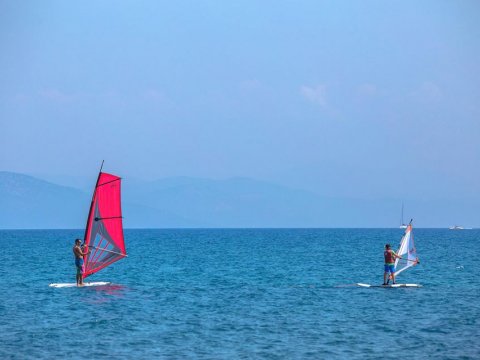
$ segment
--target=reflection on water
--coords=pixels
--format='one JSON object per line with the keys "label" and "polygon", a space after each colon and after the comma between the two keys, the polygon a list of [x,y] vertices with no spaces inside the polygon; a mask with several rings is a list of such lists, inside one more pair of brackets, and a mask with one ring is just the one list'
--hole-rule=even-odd
{"label": "reflection on water", "polygon": [[130,291],[130,287],[119,284],[108,284],[104,285],[87,287],[80,288],[86,292],[82,294],[81,299],[83,301],[90,304],[99,304],[117,300],[125,297],[126,293]]}

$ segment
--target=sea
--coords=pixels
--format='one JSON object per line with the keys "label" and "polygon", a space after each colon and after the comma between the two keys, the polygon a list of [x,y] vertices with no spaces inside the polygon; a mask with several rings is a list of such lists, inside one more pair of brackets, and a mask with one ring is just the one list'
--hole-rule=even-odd
{"label": "sea", "polygon": [[89,277],[86,281],[109,281],[111,285],[95,287],[51,288],[49,283],[75,283],[75,269],[72,250],[75,237],[83,237],[83,230],[1,230],[0,236],[0,359],[322,359],[382,359],[389,358],[434,359],[480,359],[480,311],[479,246],[480,230],[413,229],[420,264],[400,275],[396,281],[421,284],[422,288],[360,288],[352,285],[358,282],[380,285],[383,280],[383,250],[386,243],[396,247],[404,231],[398,229],[127,229],[125,235],[128,257]]}

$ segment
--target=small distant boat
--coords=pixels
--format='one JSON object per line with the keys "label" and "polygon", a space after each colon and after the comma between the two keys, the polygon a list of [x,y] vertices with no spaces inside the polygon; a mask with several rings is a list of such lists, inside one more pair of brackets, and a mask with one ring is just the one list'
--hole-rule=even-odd
{"label": "small distant boat", "polygon": [[457,225],[453,226],[448,228],[451,230],[464,230],[465,228],[461,226]]}
{"label": "small distant boat", "polygon": [[400,221],[401,225],[398,227],[401,229],[406,229],[407,227],[408,226],[404,223],[403,216],[404,205],[402,201],[401,219],[401,223]]}

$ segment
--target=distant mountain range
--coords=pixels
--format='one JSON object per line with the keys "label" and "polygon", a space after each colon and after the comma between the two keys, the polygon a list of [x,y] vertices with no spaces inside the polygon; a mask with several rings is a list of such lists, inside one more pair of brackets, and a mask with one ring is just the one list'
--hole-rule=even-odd
{"label": "distant mountain range", "polygon": [[[122,203],[125,227],[134,228],[221,227],[394,227],[399,225],[400,200],[367,200],[326,197],[310,192],[247,178],[233,178],[225,180],[217,180],[182,177],[172,177],[149,182],[123,180]],[[0,171],[0,228],[7,229],[38,228],[84,228],[92,194],[72,187],[62,186],[27,175]],[[423,226],[447,226],[454,222],[471,225],[480,209],[477,203],[431,201],[410,203],[410,210]],[[450,213],[456,209],[472,215],[460,223],[457,217],[452,220]]]}
{"label": "distant mountain range", "polygon": [[75,189],[57,185],[28,176],[16,173],[0,172],[0,228],[39,228],[80,227],[80,219],[86,218],[83,212],[88,203],[87,197],[80,191]]}

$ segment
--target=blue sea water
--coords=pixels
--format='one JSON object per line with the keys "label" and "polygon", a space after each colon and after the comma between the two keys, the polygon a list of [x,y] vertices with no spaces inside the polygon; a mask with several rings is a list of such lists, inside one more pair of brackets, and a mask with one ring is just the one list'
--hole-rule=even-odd
{"label": "blue sea water", "polygon": [[201,229],[195,230],[125,230],[128,257],[90,277],[88,281],[111,281],[111,286],[80,288],[50,288],[50,282],[75,282],[75,269],[71,250],[74,238],[83,236],[82,230],[0,231],[0,359],[103,358],[140,359],[381,359],[392,356],[405,358],[458,359],[480,358],[480,283],[478,269],[480,230],[455,231],[415,228],[415,240],[421,264],[401,275],[401,282],[421,283],[423,288],[384,289],[343,286],[357,282],[381,283],[383,272],[383,247],[386,242],[397,244],[403,232],[398,229]]}

